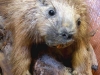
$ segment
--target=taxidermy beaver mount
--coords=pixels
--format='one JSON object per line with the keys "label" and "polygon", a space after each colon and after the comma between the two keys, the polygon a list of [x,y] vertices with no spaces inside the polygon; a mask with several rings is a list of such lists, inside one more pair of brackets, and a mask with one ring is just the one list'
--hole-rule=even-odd
{"label": "taxidermy beaver mount", "polygon": [[0,11],[3,16],[5,21],[4,24],[5,29],[11,32],[13,41],[12,46],[11,57],[10,64],[11,62],[12,71],[13,75],[26,75],[29,71],[31,67],[30,66],[34,65],[39,58],[46,54],[50,56],[54,59],[61,63],[65,66],[70,66],[73,70],[72,74],[75,75],[92,75],[91,66],[92,64],[91,59],[89,38],[90,38],[88,27],[88,20],[89,18],[87,12],[86,6],[83,1],[84,0],[9,0],[5,1],[1,0],[3,4],[1,5],[0,6]]}

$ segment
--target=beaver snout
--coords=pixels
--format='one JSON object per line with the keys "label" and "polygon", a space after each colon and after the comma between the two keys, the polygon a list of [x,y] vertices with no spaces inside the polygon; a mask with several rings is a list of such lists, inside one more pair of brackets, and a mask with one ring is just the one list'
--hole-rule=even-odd
{"label": "beaver snout", "polygon": [[60,44],[65,45],[66,45],[73,42],[74,38],[74,32],[73,31],[69,31],[65,29],[57,30],[50,29],[49,31],[48,29],[48,32],[46,36],[45,37],[45,41],[48,46],[53,46],[62,45]]}
{"label": "beaver snout", "polygon": [[72,39],[73,35],[74,34],[70,34],[66,32],[62,32],[60,35],[63,37],[61,38],[68,39]]}

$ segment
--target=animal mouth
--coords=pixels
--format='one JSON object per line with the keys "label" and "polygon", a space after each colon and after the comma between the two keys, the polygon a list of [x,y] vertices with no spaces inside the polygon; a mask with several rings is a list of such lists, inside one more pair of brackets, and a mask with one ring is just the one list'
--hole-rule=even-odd
{"label": "animal mouth", "polygon": [[71,42],[67,44],[60,44],[55,47],[58,49],[60,49],[65,48],[72,44],[74,42]]}
{"label": "animal mouth", "polygon": [[66,46],[62,44],[58,45],[55,47],[58,49],[65,48]]}
{"label": "animal mouth", "polygon": [[65,48],[72,44],[74,41],[73,39],[72,41],[62,44],[58,44],[54,45],[53,44],[50,46],[51,45],[47,45],[54,48],[60,49]]}

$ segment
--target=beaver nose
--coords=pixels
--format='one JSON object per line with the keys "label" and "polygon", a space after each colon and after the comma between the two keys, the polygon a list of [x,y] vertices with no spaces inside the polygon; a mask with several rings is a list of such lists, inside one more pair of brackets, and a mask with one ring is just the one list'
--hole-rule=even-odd
{"label": "beaver nose", "polygon": [[66,39],[72,39],[73,35],[71,34],[66,33],[62,33],[61,36]]}

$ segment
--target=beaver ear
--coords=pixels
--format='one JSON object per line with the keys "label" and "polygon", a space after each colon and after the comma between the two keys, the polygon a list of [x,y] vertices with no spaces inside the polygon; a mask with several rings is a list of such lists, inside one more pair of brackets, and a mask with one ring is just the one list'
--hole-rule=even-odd
{"label": "beaver ear", "polygon": [[37,0],[43,5],[48,5],[47,2],[47,0]]}

